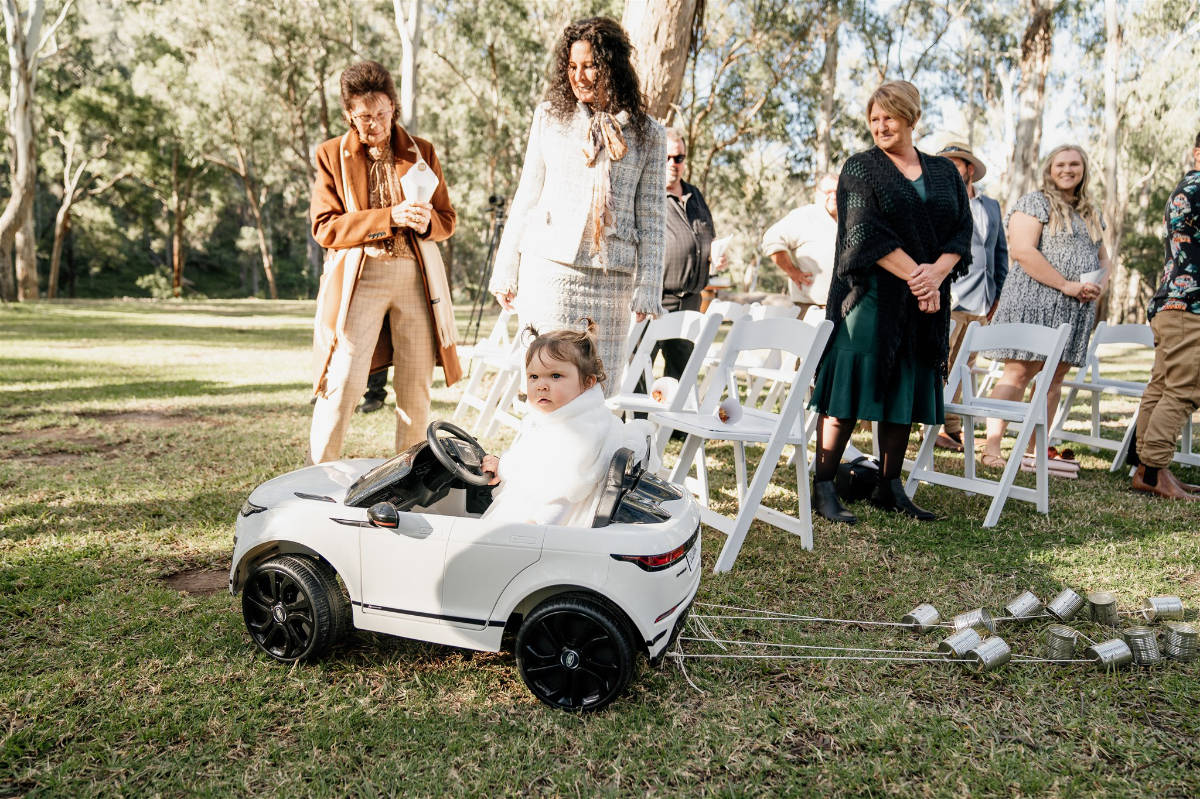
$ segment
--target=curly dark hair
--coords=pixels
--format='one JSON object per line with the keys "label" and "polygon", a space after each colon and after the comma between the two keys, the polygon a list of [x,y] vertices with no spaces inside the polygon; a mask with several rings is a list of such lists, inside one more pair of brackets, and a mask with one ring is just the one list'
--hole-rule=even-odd
{"label": "curly dark hair", "polygon": [[627,112],[636,133],[640,137],[646,128],[648,120],[636,70],[632,62],[633,46],[627,34],[618,22],[608,17],[592,17],[575,21],[565,28],[555,47],[553,64],[546,95],[552,117],[565,123],[575,112],[577,100],[571,87],[568,72],[571,46],[578,41],[586,41],[591,45],[597,73],[597,94],[604,99],[603,107],[596,109],[612,113]]}

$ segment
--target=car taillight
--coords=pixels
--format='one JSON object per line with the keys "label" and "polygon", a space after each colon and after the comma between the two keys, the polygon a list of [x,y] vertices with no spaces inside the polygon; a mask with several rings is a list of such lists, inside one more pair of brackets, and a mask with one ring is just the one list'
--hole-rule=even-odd
{"label": "car taillight", "polygon": [[685,543],[665,553],[654,555],[626,555],[612,554],[611,557],[615,560],[632,563],[646,571],[660,571],[671,567],[683,559],[694,544],[699,531],[697,530]]}

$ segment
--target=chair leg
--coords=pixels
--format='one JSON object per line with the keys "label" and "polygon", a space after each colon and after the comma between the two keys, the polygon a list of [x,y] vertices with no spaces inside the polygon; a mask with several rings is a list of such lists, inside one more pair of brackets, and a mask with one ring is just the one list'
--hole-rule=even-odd
{"label": "chair leg", "polygon": [[[1013,485],[1030,438],[1037,426],[1027,423],[1022,425],[997,487],[997,492],[990,506],[982,527],[995,527]],[[1046,449],[1043,436],[1041,450],[1042,458],[1045,458]]]}
{"label": "chair leg", "polygon": [[1134,416],[1127,427],[1120,444],[1115,454],[1109,469],[1110,473],[1115,473],[1120,471],[1125,463],[1133,436],[1136,431],[1137,415],[1135,412]]}
{"label": "chair leg", "polygon": [[925,433],[916,458],[905,485],[905,491],[910,497],[914,496],[920,484],[921,474],[927,471],[932,471],[934,442],[940,429],[938,425],[928,425],[925,429]]}
{"label": "chair leg", "polygon": [[1049,509],[1048,502],[1048,449],[1046,429],[1044,424],[1040,423],[1035,426],[1034,432],[1035,450],[1035,483],[1037,499],[1036,506],[1039,512],[1047,514]]}
{"label": "chair leg", "polygon": [[803,530],[801,534],[801,544],[804,549],[812,550],[813,544],[811,518],[811,505],[810,466],[807,449],[801,444],[795,446],[792,456],[796,472],[798,509],[797,516],[803,524]]}
{"label": "chair leg", "polygon": [[[745,497],[739,504],[737,517],[714,566],[714,573],[726,572],[731,570],[757,512],[761,506],[761,501],[771,477],[779,461],[785,441],[784,436],[777,436],[775,440],[769,442],[759,463]],[[811,507],[801,506],[798,520],[802,527],[802,546],[811,549]]]}
{"label": "chair leg", "polygon": [[736,441],[734,445],[735,475],[738,501],[741,503],[745,501],[747,473],[745,450],[744,442]]}
{"label": "chair leg", "polygon": [[[961,415],[964,441],[964,477],[971,480],[976,479],[976,451],[974,430],[975,424],[973,415]],[[973,493],[968,492],[968,496],[973,496]]]}

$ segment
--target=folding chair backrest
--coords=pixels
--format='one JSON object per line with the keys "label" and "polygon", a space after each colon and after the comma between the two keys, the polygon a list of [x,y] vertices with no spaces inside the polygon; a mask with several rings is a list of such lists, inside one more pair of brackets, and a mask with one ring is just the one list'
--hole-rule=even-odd
{"label": "folding chair backrest", "polygon": [[[715,413],[724,396],[739,396],[737,372],[741,370],[738,361],[741,354],[747,351],[761,350],[776,351],[782,358],[785,353],[799,360],[793,387],[800,385],[806,390],[833,324],[827,320],[815,327],[794,318],[770,318],[760,320],[744,319],[736,323],[725,340],[718,364],[714,366],[715,376],[701,401],[701,413]],[[814,351],[814,343],[819,340],[820,348]]]}
{"label": "folding chair backrest", "polygon": [[[1139,346],[1153,351],[1154,345],[1153,330],[1146,324],[1123,324],[1111,325],[1101,320],[1093,334],[1087,354],[1086,367],[1090,372],[1093,381],[1102,377],[1103,362],[1100,357],[1100,347],[1107,345],[1122,345]],[[1128,385],[1137,385],[1129,381],[1120,380],[1115,382]]]}
{"label": "folding chair backrest", "polygon": [[[652,356],[656,345],[665,341],[682,339],[694,342],[693,357],[688,361],[696,360],[697,351],[702,358],[722,321],[718,316],[712,316],[695,311],[685,310],[668,313],[648,323],[624,373],[619,389],[620,394],[630,394],[635,393],[639,380],[643,380],[647,392],[654,381]],[[687,377],[686,370],[680,381],[681,389],[687,386],[683,379]]]}
{"label": "folding chair backrest", "polygon": [[750,312],[752,306],[746,304],[734,302],[730,300],[713,300],[706,308],[705,313],[711,315],[716,315],[721,317],[723,321],[732,323],[737,321]]}
{"label": "folding chair backrest", "polygon": [[826,309],[818,305],[811,305],[806,310],[801,319],[807,324],[814,326],[818,326],[826,317]]}
{"label": "folding chair backrest", "polygon": [[[982,326],[977,322],[972,322],[968,327],[947,383],[945,396],[948,403],[961,386],[964,404],[971,401],[976,397],[973,374],[968,364],[968,358],[971,353],[988,350],[1011,349],[1025,351],[1045,358],[1045,363],[1053,363],[1057,367],[1071,329],[1069,324],[1064,323],[1056,329],[1027,323],[1005,323]],[[1041,395],[1041,408],[1044,413],[1045,396],[1051,381],[1042,378],[1045,367],[1035,377],[1034,397]]]}
{"label": "folding chair backrest", "polygon": [[471,353],[477,353],[482,356],[508,352],[512,347],[515,336],[510,332],[509,327],[512,319],[515,315],[514,311],[501,310],[493,326],[486,339],[476,344]]}
{"label": "folding chair backrest", "polygon": [[798,307],[791,303],[785,304],[763,304],[755,303],[751,308],[749,315],[751,319],[759,320],[763,319],[780,318],[787,318],[794,319],[798,318],[799,312]]}
{"label": "folding chair backrest", "polygon": [[[647,317],[638,322],[636,314],[631,313],[627,333],[624,352],[628,353],[628,357],[632,357],[641,338],[647,326],[651,320]],[[626,368],[626,364],[621,364],[619,369],[613,367],[617,366],[605,364],[606,369],[612,369],[615,373]]]}

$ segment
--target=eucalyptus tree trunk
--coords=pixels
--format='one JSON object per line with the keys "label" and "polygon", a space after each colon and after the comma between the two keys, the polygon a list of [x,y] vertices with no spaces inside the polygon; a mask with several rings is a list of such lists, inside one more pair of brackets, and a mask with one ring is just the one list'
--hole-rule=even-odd
{"label": "eucalyptus tree trunk", "polygon": [[1054,0],[1028,0],[1030,18],[1021,41],[1020,76],[1017,88],[1018,99],[1016,124],[1007,195],[1007,207],[1011,208],[1017,199],[1037,187],[1037,180],[1047,76],[1050,68],[1052,49],[1052,20],[1055,4]]}
{"label": "eucalyptus tree trunk", "polygon": [[627,0],[622,19],[622,25],[629,35],[635,49],[635,61],[641,86],[647,102],[646,110],[651,117],[666,122],[670,122],[678,100],[695,29],[703,13],[704,0]]}
{"label": "eucalyptus tree trunk", "polygon": [[838,62],[839,34],[841,19],[837,0],[827,4],[825,24],[823,33],[824,53],[821,70],[820,85],[820,107],[816,127],[817,136],[815,157],[817,174],[821,175],[830,172],[832,154],[832,127],[836,90],[836,78]]}
{"label": "eucalyptus tree trunk", "polygon": [[1103,235],[1104,244],[1112,264],[1106,313],[1096,315],[1106,317],[1110,323],[1120,323],[1128,320],[1135,311],[1132,306],[1136,300],[1139,275],[1125,266],[1120,252],[1126,204],[1118,162],[1120,143],[1120,99],[1118,95],[1118,73],[1121,65],[1122,31],[1117,0],[1105,0],[1106,45],[1103,67],[1104,178],[1103,217],[1106,223]]}
{"label": "eucalyptus tree trunk", "polygon": [[404,8],[405,0],[392,0],[396,27],[401,39],[402,48],[399,95],[401,124],[411,133],[416,132],[417,118],[417,91],[418,87],[417,58],[420,42],[420,24],[421,0],[407,0],[407,12]]}

